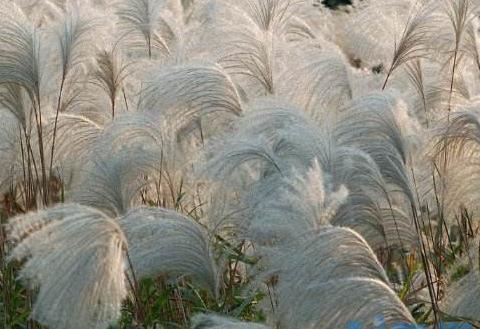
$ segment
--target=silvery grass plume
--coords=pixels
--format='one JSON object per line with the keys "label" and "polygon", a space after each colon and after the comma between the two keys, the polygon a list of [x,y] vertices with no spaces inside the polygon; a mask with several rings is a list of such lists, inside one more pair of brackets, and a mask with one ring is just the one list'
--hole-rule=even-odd
{"label": "silvery grass plume", "polygon": [[258,100],[250,105],[244,116],[235,122],[235,130],[226,138],[215,141],[209,151],[212,155],[211,164],[209,171],[214,175],[218,175],[223,171],[226,179],[230,178],[236,169],[240,169],[243,164],[257,159],[264,163],[263,174],[259,177],[265,177],[269,174],[276,173],[287,173],[291,168],[295,167],[302,172],[309,167],[315,157],[323,167],[328,167],[330,154],[328,150],[330,141],[318,128],[314,123],[310,122],[300,110],[288,104],[272,98]]}
{"label": "silvery grass plume", "polygon": [[467,28],[466,43],[465,47],[469,57],[472,58],[474,64],[480,71],[480,50],[478,46],[479,34],[479,26],[480,22],[475,18]]}
{"label": "silvery grass plume", "polygon": [[410,181],[406,169],[406,165],[408,160],[408,149],[398,122],[399,112],[403,110],[401,107],[401,102],[393,96],[382,94],[371,94],[360,99],[353,101],[339,117],[335,134],[338,139],[340,144],[351,146],[355,146],[369,154],[376,163],[381,172],[383,177],[387,183],[396,185],[404,194],[413,205],[414,203],[414,197]]}
{"label": "silvery grass plume", "polygon": [[12,4],[4,2],[2,5],[0,27],[1,32],[0,41],[2,48],[2,52],[0,58],[0,84],[16,84],[22,87],[26,92],[39,120],[40,85],[44,66],[44,60],[42,57],[42,50],[40,46],[40,36],[41,32],[31,24],[18,7]]}
{"label": "silvery grass plume", "polygon": [[469,55],[468,49],[472,47],[471,42],[477,43],[475,39],[472,40],[468,30],[478,14],[479,4],[476,0],[456,0],[452,1],[441,1],[442,6],[438,14],[440,23],[438,26],[444,26],[448,28],[436,30],[435,39],[441,42],[435,42],[440,51],[444,55],[446,66],[449,67],[451,72],[449,80],[450,84],[449,88],[448,113],[450,114],[451,110],[453,93],[455,85],[456,76],[460,68],[460,64],[464,57]]}
{"label": "silvery grass plume", "polygon": [[233,318],[224,317],[216,315],[204,314],[200,314],[193,317],[192,320],[191,329],[265,329],[270,328],[264,325],[256,323],[248,322],[243,322]]}
{"label": "silvery grass plume", "polygon": [[16,118],[10,113],[0,108],[0,182],[0,194],[5,192],[11,183],[15,184],[16,180],[16,174],[20,172],[20,164],[17,163],[18,147],[17,143],[18,139],[17,122]]}
{"label": "silvery grass plume", "polygon": [[276,73],[278,62],[281,57],[277,52],[277,45],[282,42],[274,34],[262,32],[258,34],[253,34],[243,31],[238,31],[226,50],[226,54],[219,59],[219,64],[242,86],[242,90],[246,90],[248,95],[256,96],[269,95],[275,94],[277,77]]}
{"label": "silvery grass plume", "polygon": [[457,65],[460,58],[470,54],[467,50],[473,45],[470,43],[475,41],[469,31],[476,22],[479,6],[478,0],[454,0],[450,1],[440,1],[434,12],[435,18],[437,23],[433,33],[435,37],[433,45],[440,51],[440,55],[444,57],[449,64],[449,70],[453,69],[452,65]]}
{"label": "silvery grass plume", "polygon": [[143,50],[149,59],[161,56],[169,56],[172,52],[173,44],[177,36],[175,32],[175,18],[183,17],[183,8],[180,0],[140,0],[126,1],[122,0],[115,3],[115,11],[118,18],[120,28],[125,37],[123,39],[129,49]]}
{"label": "silvery grass plume", "polygon": [[125,147],[115,152],[100,153],[96,152],[92,153],[89,165],[84,170],[80,176],[72,191],[72,201],[99,209],[111,216],[115,217],[124,214],[131,207],[141,202],[140,197],[140,190],[147,182],[141,177],[148,177],[149,172],[155,172],[157,165],[160,161],[161,155],[155,150],[137,145],[135,146]]}
{"label": "silvery grass plume", "polygon": [[91,81],[93,85],[99,88],[104,92],[108,99],[110,107],[111,117],[114,118],[118,106],[118,102],[117,98],[122,90],[123,94],[125,103],[128,111],[128,105],[123,87],[125,80],[128,75],[128,66],[116,50],[114,47],[110,49],[102,50],[98,51],[95,57],[95,68],[91,78]]}
{"label": "silvery grass plume", "polygon": [[70,99],[74,97],[78,92],[75,87],[77,87],[79,81],[85,78],[84,67],[89,60],[93,50],[97,42],[90,42],[93,35],[101,36],[104,26],[99,18],[103,18],[100,13],[95,12],[87,5],[82,6],[74,1],[66,4],[60,11],[58,16],[46,25],[36,29],[41,33],[41,42],[42,50],[45,54],[44,65],[44,73],[41,88],[44,104],[48,103],[53,110],[66,110]]}
{"label": "silvery grass plume", "polygon": [[[298,328],[298,324],[304,324],[304,328],[325,328],[338,326],[344,328],[353,321],[361,323],[368,328],[372,328],[379,322],[389,326],[401,324],[413,324],[414,320],[408,310],[393,291],[387,285],[380,281],[367,278],[354,277],[329,281],[316,284],[306,284],[304,290],[292,292],[292,296],[285,297],[286,303],[280,306],[277,312],[280,316],[279,322],[285,322],[285,328]],[[362,304],[357,308],[352,308],[352,300],[363,300]],[[297,305],[293,309],[291,305]]]}
{"label": "silvery grass plume", "polygon": [[442,180],[442,184],[437,187],[440,191],[436,191],[443,197],[443,210],[448,218],[462,208],[466,207],[471,210],[478,209],[478,195],[475,183],[479,177],[479,164],[478,153],[480,142],[480,114],[474,103],[473,106],[465,108],[461,111],[451,113],[450,122],[443,121],[443,124],[439,124],[437,131],[438,138],[434,150],[434,159],[437,165],[438,174]]}
{"label": "silvery grass plume", "polygon": [[129,207],[133,206],[138,200],[140,190],[147,182],[143,177],[156,170],[157,165],[161,163],[163,138],[157,128],[144,115],[128,114],[119,117],[103,129],[91,147],[89,154],[88,163],[80,172],[72,190],[72,199],[76,202],[97,208],[112,216],[117,216],[125,213]]}
{"label": "silvery grass plume", "polygon": [[[480,260],[479,256],[480,246],[480,242],[477,238],[469,242],[470,244],[466,256],[465,256],[453,266],[458,271],[466,270],[467,274],[460,278],[453,278],[447,287],[445,293],[445,297],[440,306],[441,306],[442,311],[452,316],[469,319],[476,320],[480,319],[480,306],[478,303],[480,296]],[[452,271],[451,275],[453,276],[456,273]]]}
{"label": "silvery grass plume", "polygon": [[386,88],[389,79],[394,72],[401,66],[414,60],[417,60],[426,56],[430,50],[430,45],[429,45],[431,38],[429,34],[433,26],[431,16],[430,18],[431,5],[427,4],[422,8],[414,4],[413,9],[414,11],[408,19],[404,29],[398,41],[395,41],[395,46],[393,56],[386,72],[386,77],[382,89]]}
{"label": "silvery grass plume", "polygon": [[141,177],[147,175],[148,171],[154,168],[157,158],[152,159],[149,155],[151,154],[148,149],[140,147],[131,148],[126,148],[115,154],[109,153],[105,154],[93,153],[90,163],[84,172],[79,182],[75,184],[72,193],[72,201],[99,209],[112,216],[117,216],[125,213],[129,207],[133,206],[139,197],[139,192],[146,182],[142,182]]}
{"label": "silvery grass plume", "polygon": [[113,216],[125,213],[129,208],[149,201],[157,205],[179,208],[182,194],[191,189],[195,184],[188,173],[192,169],[196,146],[186,141],[178,141],[176,127],[169,127],[167,123],[148,112],[120,115],[101,132],[88,154],[88,164],[78,172],[77,178],[74,182],[71,198],[77,202],[99,208]]}
{"label": "silvery grass plume", "polygon": [[78,6],[73,6],[72,8],[68,8],[61,23],[56,29],[56,40],[54,41],[57,46],[55,50],[57,54],[57,59],[53,65],[61,67],[60,72],[58,92],[56,90],[52,93],[57,93],[57,99],[55,107],[55,117],[54,121],[49,155],[50,159],[49,166],[49,176],[52,176],[54,158],[57,139],[58,120],[61,112],[64,112],[71,106],[78,94],[73,88],[80,78],[82,74],[79,68],[85,61],[89,54],[89,44],[88,40],[92,37],[92,31],[95,25],[92,19],[87,19],[85,13],[79,14],[80,11]]}
{"label": "silvery grass plume", "polygon": [[[66,179],[65,182],[70,181],[72,175],[77,174],[76,170],[84,165],[89,155],[103,130],[103,126],[96,122],[82,115],[61,112],[57,115],[53,114],[44,117],[42,129],[43,135],[43,143],[46,150],[48,150],[45,155],[46,162],[50,164],[53,175]],[[29,152],[36,160],[39,156],[37,149],[26,149],[29,146],[39,145],[35,127],[30,128],[30,134],[25,135],[26,129],[19,129],[21,122],[15,121],[11,123],[10,129],[15,129],[15,135],[11,136],[11,143],[15,143],[17,148],[25,147],[25,152]],[[16,158],[17,166],[21,167],[25,165],[21,152],[18,152]],[[54,148],[53,155],[50,151]]]}
{"label": "silvery grass plume", "polygon": [[[429,16],[431,9],[429,5],[433,1],[419,1],[403,0],[387,1],[381,1],[360,3],[350,14],[338,17],[337,27],[339,31],[339,43],[349,57],[358,61],[362,67],[371,68],[380,65],[391,74],[397,67],[419,56],[425,56],[429,40],[430,20]],[[355,29],[345,28],[356,25]]]}
{"label": "silvery grass plume", "polygon": [[102,129],[100,137],[92,147],[92,151],[99,153],[104,153],[109,151],[114,153],[119,151],[123,148],[133,146],[138,146],[151,147],[158,146],[159,148],[167,144],[166,128],[162,126],[162,122],[153,116],[146,113],[125,113],[120,115],[110,122]]}
{"label": "silvery grass plume", "polygon": [[[3,50],[0,54],[0,86],[7,88],[8,100],[14,100],[15,105],[26,104],[26,106],[14,106],[18,118],[24,119],[23,134],[30,137],[30,131],[34,126],[38,144],[34,145],[27,145],[27,154],[38,152],[39,157],[35,159],[37,168],[35,180],[38,185],[42,187],[42,203],[47,204],[47,175],[48,167],[45,157],[45,153],[42,128],[43,124],[42,115],[42,95],[41,90],[43,74],[45,69],[45,50],[42,46],[42,40],[41,31],[32,25],[32,24],[16,5],[9,2],[4,1],[0,10],[1,17],[0,24],[0,46]],[[26,98],[20,102],[22,92]],[[12,87],[8,85],[14,85],[20,88]]]}
{"label": "silvery grass plume", "polygon": [[58,0],[48,0],[44,1],[36,0],[16,0],[15,2],[22,10],[29,19],[29,20],[33,22],[35,26],[39,27],[44,26],[50,23],[54,20],[62,16],[62,8],[65,4],[66,1]]}
{"label": "silvery grass plume", "polygon": [[403,90],[403,98],[409,106],[409,111],[415,114],[416,118],[427,128],[432,128],[436,121],[441,120],[445,117],[449,102],[450,106],[453,111],[464,106],[469,103],[472,96],[477,93],[478,85],[475,77],[471,77],[477,73],[470,68],[470,63],[466,57],[457,64],[453,87],[451,86],[451,78],[452,76],[451,67],[444,64],[427,60],[423,60],[419,62],[411,62],[405,66],[406,74],[402,76],[400,73],[392,78],[392,88],[397,88]]}
{"label": "silvery grass plume", "polygon": [[264,1],[256,0],[250,0],[245,3],[245,10],[254,21],[258,27],[266,31],[272,29],[272,30],[279,29],[285,22],[289,20],[295,11],[295,9],[304,1],[300,0],[268,0]]}
{"label": "silvery grass plume", "polygon": [[25,132],[29,126],[30,122],[29,117],[29,112],[26,108],[28,105],[28,101],[26,101],[26,97],[25,92],[20,86],[13,84],[5,84],[1,90],[0,96],[0,100],[3,112],[10,112],[17,120],[20,128]]}
{"label": "silvery grass plume", "polygon": [[219,272],[214,261],[211,239],[204,228],[192,219],[172,210],[160,208],[148,208],[144,207],[132,209],[119,219],[119,223],[126,235],[130,245],[129,254],[135,274],[140,278],[149,277],[155,278],[162,274],[168,277],[191,277],[196,283],[209,291],[216,297],[219,289]]}
{"label": "silvery grass plume", "polygon": [[107,4],[111,0],[87,0],[83,1],[77,0],[13,0],[21,9],[33,24],[38,27],[45,27],[55,25],[55,21],[60,20],[71,8],[75,7],[78,9],[86,9],[86,8],[98,10],[104,10]]}
{"label": "silvery grass plume", "polygon": [[425,63],[420,58],[409,63],[405,67],[405,71],[407,72],[408,80],[410,84],[410,93],[413,97],[412,98],[411,106],[416,112],[417,119],[428,127],[430,119],[430,102],[428,96],[428,91],[427,89],[429,85],[427,82],[428,77],[425,68]]}
{"label": "silvery grass plume", "polygon": [[[303,19],[297,15],[301,7],[306,5],[303,1],[279,0],[273,0],[263,1],[253,0],[240,3],[229,1],[222,2],[204,1],[200,2],[199,12],[204,13],[201,17],[206,21],[207,26],[206,33],[213,33],[218,36],[215,41],[215,45],[207,51],[208,57],[216,61],[229,73],[239,89],[247,98],[276,93],[276,88],[280,74],[286,67],[285,57],[288,52],[287,45],[287,37],[291,30],[290,23],[294,21],[297,26]],[[210,41],[206,39],[207,44],[210,45]]]}
{"label": "silvery grass plume", "polygon": [[[59,81],[58,83],[60,92],[64,92],[63,87],[68,82],[72,83],[72,79],[78,79],[78,75],[80,70],[80,66],[85,64],[88,60],[94,49],[95,43],[91,43],[90,40],[95,33],[101,33],[98,28],[102,26],[98,21],[99,15],[91,11],[88,7],[80,9],[78,4],[67,7],[60,22],[51,27],[53,34],[51,42],[57,46],[53,48],[55,58],[50,69],[59,71]],[[57,100],[60,98],[64,95],[58,95]],[[73,77],[68,76],[73,74]]]}
{"label": "silvery grass plume", "polygon": [[[291,5],[295,3],[295,7],[292,7],[292,15],[287,19],[286,29],[284,33],[285,37],[288,42],[301,42],[314,40],[318,41],[322,45],[335,45],[335,21],[334,17],[336,14],[322,5],[316,7],[315,0],[313,1],[305,1],[291,2]],[[311,10],[312,6],[313,5],[318,10]]]}
{"label": "silvery grass plume", "polygon": [[302,232],[306,233],[319,230],[323,226],[329,224],[334,217],[337,210],[346,200],[348,196],[348,191],[344,186],[340,186],[337,191],[333,191],[330,183],[326,179],[318,161],[314,160],[311,166],[304,175],[294,172],[290,175],[283,178],[276,177],[270,180],[264,181],[254,187],[247,197],[249,224],[247,237],[259,246],[282,244],[288,241],[295,240]]}
{"label": "silvery grass plume", "polygon": [[[376,165],[381,175],[370,175],[378,178],[370,181],[375,182],[377,186],[371,185],[370,190],[384,196],[384,203],[371,203],[366,200],[367,204],[363,211],[357,207],[356,211],[348,213],[344,219],[349,220],[365,214],[365,210],[372,213],[372,217],[377,216],[382,219],[384,230],[389,231],[393,228],[398,231],[394,240],[402,245],[402,239],[409,245],[414,242],[416,233],[412,230],[413,224],[410,218],[411,207],[416,207],[416,203],[412,179],[408,170],[410,166],[416,140],[410,141],[404,136],[410,133],[410,126],[415,124],[415,120],[409,117],[407,109],[401,99],[393,95],[382,93],[374,93],[353,101],[337,116],[338,124],[334,133],[339,144],[357,148],[367,153]],[[361,201],[364,196],[366,183],[355,188],[347,185],[351,191],[353,205]],[[361,175],[372,170],[366,162],[363,167],[353,168],[344,171],[348,176],[357,172]],[[369,236],[368,241],[373,244],[369,234],[364,230],[360,232]],[[358,193],[358,188],[363,189],[363,193]]]}
{"label": "silvery grass plume", "polygon": [[[340,210],[340,220],[336,223],[351,226],[353,220],[369,222],[380,229],[381,235],[388,237],[387,244],[391,243],[406,247],[416,242],[416,235],[410,215],[412,207],[417,207],[412,180],[408,171],[415,146],[405,138],[415,120],[409,117],[407,109],[401,99],[392,94],[380,93],[372,93],[361,98],[355,99],[340,112],[336,119],[337,123],[334,135],[338,144],[346,147],[355,148],[362,152],[350,151],[351,155],[338,157],[344,167],[338,171],[339,176],[355,177],[356,185],[345,183],[350,192],[352,204],[351,209]],[[379,241],[370,232],[360,229],[370,243],[377,245]],[[383,202],[378,202],[373,195],[383,196]],[[345,161],[350,158],[357,159],[354,164]],[[367,159],[361,152],[368,154]],[[392,229],[397,234],[391,235]],[[376,164],[372,167],[371,160]],[[357,180],[362,179],[362,184]]]}
{"label": "silvery grass plume", "polygon": [[46,210],[19,216],[11,219],[8,226],[10,239],[17,243],[10,256],[11,260],[27,260],[20,274],[20,278],[29,282],[32,287],[40,289],[31,314],[32,318],[45,325],[57,329],[105,328],[120,317],[121,304],[127,293],[124,274],[124,251],[126,247],[126,239],[117,222],[96,210],[88,207],[72,204],[65,204]]}
{"label": "silvery grass plume", "polygon": [[[239,40],[239,34],[249,36],[249,41],[255,40],[258,36],[264,34],[241,5],[248,5],[248,2],[236,3],[232,1],[222,1],[200,0],[194,2],[192,14],[189,20],[191,25],[197,25],[202,28],[196,30],[192,36],[195,41],[196,48],[195,52],[201,55],[194,58],[203,59],[208,58],[210,61],[218,63],[222,57],[226,56],[237,49],[236,45],[233,40]],[[212,34],[216,36],[214,41],[211,37]]]}
{"label": "silvery grass plume", "polygon": [[[152,112],[167,119],[177,129],[199,125],[200,134],[203,139],[204,129],[210,129],[214,132],[218,128],[241,115],[243,111],[240,97],[231,79],[220,66],[213,64],[192,63],[183,65],[168,66],[158,69],[146,80],[140,105],[141,110]],[[202,128],[204,122],[207,128]]]}
{"label": "silvery grass plume", "polygon": [[104,127],[96,122],[84,116],[71,113],[59,113],[58,117],[52,116],[46,118],[46,123],[44,128],[46,141],[47,145],[53,147],[53,143],[54,133],[56,138],[55,145],[55,151],[53,155],[49,154],[50,161],[52,161],[53,167],[61,170],[68,169],[68,167],[73,166],[80,169],[85,163],[94,146],[102,134]]}
{"label": "silvery grass plume", "polygon": [[[353,230],[346,228],[332,226],[327,223],[316,228],[312,227],[309,231],[300,231],[294,239],[282,240],[274,247],[263,247],[267,255],[265,267],[265,272],[261,275],[266,277],[278,274],[280,280],[285,280],[284,288],[288,288],[287,281],[292,287],[296,284],[292,280],[296,275],[302,283],[313,282],[319,282],[350,277],[366,277],[379,280],[387,284],[390,283],[387,276],[372,250],[363,237]],[[288,263],[283,262],[288,258]]]}
{"label": "silvery grass plume", "polygon": [[316,44],[307,45],[306,50],[303,46],[300,54],[295,53],[296,58],[292,58],[294,65],[288,68],[279,80],[278,93],[306,112],[313,119],[321,123],[329,114],[338,110],[353,98],[354,93],[352,84],[349,77],[350,73],[349,66],[339,52],[328,50],[318,49]]}
{"label": "silvery grass plume", "polygon": [[274,31],[285,32],[285,28],[293,17],[297,15],[301,7],[306,5],[304,0],[268,0],[264,1],[256,0],[250,0],[243,2],[237,2],[230,0],[219,2],[208,0],[202,0],[197,3],[198,8],[196,10],[199,12],[211,22],[223,27],[229,25],[228,20],[232,17],[231,24],[242,23],[246,28],[264,31]]}
{"label": "silvery grass plume", "polygon": [[[297,239],[273,249],[267,259],[267,269],[262,276],[273,277],[273,287],[277,304],[272,313],[273,322],[284,328],[325,328],[336,327],[345,328],[350,321],[356,321],[369,328],[373,326],[377,318],[381,317],[387,326],[402,323],[415,323],[408,310],[389,286],[388,278],[372,250],[359,234],[349,229],[326,226],[313,233],[299,235]],[[358,307],[352,308],[352,300],[360,300],[364,301]]]}

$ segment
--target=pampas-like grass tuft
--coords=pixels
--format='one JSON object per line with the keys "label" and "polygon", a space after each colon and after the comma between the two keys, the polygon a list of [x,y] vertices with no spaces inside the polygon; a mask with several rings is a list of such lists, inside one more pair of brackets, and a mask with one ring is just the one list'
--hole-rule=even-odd
{"label": "pampas-like grass tuft", "polygon": [[20,278],[30,283],[31,287],[40,288],[32,312],[32,318],[45,325],[55,329],[98,328],[105,328],[116,321],[120,316],[121,304],[127,293],[124,271],[125,271],[124,254],[126,246],[126,238],[117,223],[100,212],[91,208],[73,204],[72,203],[14,218],[9,223],[10,236],[17,244],[10,255],[10,259],[27,260],[20,274]]}
{"label": "pampas-like grass tuft", "polygon": [[119,223],[124,231],[131,246],[129,250],[132,264],[135,274],[141,278],[148,277],[156,277],[160,275],[180,277],[184,276],[191,277],[202,286],[210,290],[213,295],[217,295],[219,287],[219,273],[214,261],[212,246],[205,230],[196,222],[174,211],[158,208],[137,208],[130,211],[119,219]]}

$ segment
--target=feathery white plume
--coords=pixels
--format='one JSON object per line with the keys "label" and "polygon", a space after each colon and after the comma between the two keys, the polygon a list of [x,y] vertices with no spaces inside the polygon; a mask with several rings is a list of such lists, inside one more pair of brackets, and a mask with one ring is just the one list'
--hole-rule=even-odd
{"label": "feathery white plume", "polygon": [[9,237],[18,243],[10,254],[10,259],[27,260],[20,273],[20,278],[26,280],[34,287],[39,287],[39,292],[31,316],[39,322],[53,329],[82,329],[86,328],[103,329],[117,320],[120,316],[121,304],[127,293],[125,284],[124,251],[126,247],[126,239],[117,223],[100,212],[91,208],[73,204],[66,204],[57,207],[12,218],[9,223],[10,232]]}
{"label": "feathery white plume", "polygon": [[160,208],[148,208],[144,207],[131,210],[118,220],[130,244],[129,253],[135,274],[141,277],[155,277],[159,275],[189,276],[216,295],[218,291],[219,280],[218,273],[213,257],[213,252],[211,243],[205,229],[193,220],[174,211]]}

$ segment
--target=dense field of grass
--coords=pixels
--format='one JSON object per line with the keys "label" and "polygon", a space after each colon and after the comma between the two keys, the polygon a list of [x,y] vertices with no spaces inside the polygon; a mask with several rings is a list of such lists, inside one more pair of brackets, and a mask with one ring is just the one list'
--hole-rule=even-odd
{"label": "dense field of grass", "polygon": [[206,329],[321,329],[480,328],[480,95],[479,0],[371,0],[355,1],[279,0],[0,0],[0,328],[64,329],[179,328]]}

